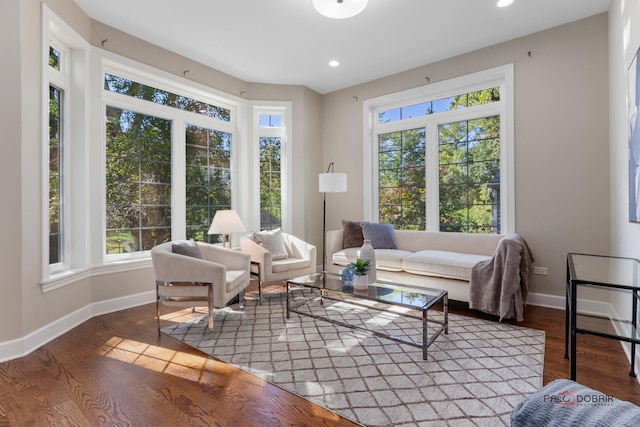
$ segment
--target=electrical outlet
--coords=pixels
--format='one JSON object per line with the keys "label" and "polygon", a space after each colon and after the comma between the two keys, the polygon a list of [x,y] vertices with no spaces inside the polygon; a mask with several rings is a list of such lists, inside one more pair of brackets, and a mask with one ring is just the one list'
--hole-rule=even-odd
{"label": "electrical outlet", "polygon": [[548,268],[544,267],[534,267],[534,274],[541,275],[548,275]]}

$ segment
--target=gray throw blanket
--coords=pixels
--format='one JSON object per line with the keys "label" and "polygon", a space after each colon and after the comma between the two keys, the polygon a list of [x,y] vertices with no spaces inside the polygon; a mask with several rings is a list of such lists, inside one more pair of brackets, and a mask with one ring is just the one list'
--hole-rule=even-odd
{"label": "gray throw blanket", "polygon": [[571,426],[580,427],[636,427],[640,425],[640,408],[629,402],[618,400],[585,386],[566,379],[559,379],[549,383],[517,404],[511,414],[511,427],[520,427]]}
{"label": "gray throw blanket", "polygon": [[518,234],[508,234],[501,239],[491,259],[487,261],[482,261],[473,266],[470,282],[470,296],[469,307],[487,313],[499,316],[500,319],[516,317],[517,321],[524,321],[523,313],[528,291],[528,286],[531,280],[533,258],[525,241]]}

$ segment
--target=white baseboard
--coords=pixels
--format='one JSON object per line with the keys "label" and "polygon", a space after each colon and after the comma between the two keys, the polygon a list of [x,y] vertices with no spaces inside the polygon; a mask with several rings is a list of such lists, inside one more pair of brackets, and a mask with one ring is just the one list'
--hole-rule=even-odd
{"label": "white baseboard", "polygon": [[11,360],[28,355],[33,351],[93,317],[153,302],[155,301],[155,290],[142,293],[113,299],[90,304],[67,315],[21,338],[4,342],[0,342],[0,362]]}

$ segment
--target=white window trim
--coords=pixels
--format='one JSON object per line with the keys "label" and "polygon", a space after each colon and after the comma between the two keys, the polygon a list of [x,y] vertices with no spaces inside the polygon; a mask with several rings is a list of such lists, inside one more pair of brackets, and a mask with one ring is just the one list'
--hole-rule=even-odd
{"label": "white window trim", "polygon": [[[292,102],[255,101],[250,103],[252,113],[251,122],[251,132],[252,149],[250,155],[253,165],[248,169],[255,172],[250,177],[254,191],[250,192],[251,199],[247,201],[249,206],[260,206],[260,186],[259,137],[282,137],[281,169],[282,175],[281,201],[282,205],[282,232],[292,233],[292,222],[293,210],[291,201],[293,184],[292,169]],[[282,120],[281,127],[259,127],[259,115],[280,115]],[[260,210],[255,210],[247,225],[249,229],[256,230],[260,229]]]}
{"label": "white window trim", "polygon": [[[377,142],[376,134],[415,127],[424,127],[427,123],[427,138],[437,138],[437,125],[466,119],[471,115],[476,117],[484,111],[499,111],[501,127],[501,230],[502,234],[515,232],[516,228],[515,220],[514,131],[514,88],[513,63],[412,89],[367,100],[363,104],[363,154],[364,158],[363,185],[364,220],[379,221],[377,171],[378,165]],[[431,100],[439,99],[496,86],[500,87],[500,100],[496,105],[488,104],[455,111],[380,124],[377,119],[379,110],[381,111]],[[427,205],[427,231],[439,231],[439,217],[436,204]],[[437,168],[438,155],[427,151],[427,168]],[[438,194],[438,183],[427,178],[427,191],[431,194]]]}
{"label": "white window trim", "polygon": [[[87,270],[87,259],[86,255],[88,236],[86,229],[86,187],[84,179],[75,179],[86,174],[87,150],[85,146],[88,139],[87,113],[88,95],[86,88],[88,81],[88,62],[90,45],[68,25],[43,4],[42,9],[42,36],[41,40],[42,90],[41,130],[42,150],[41,168],[42,172],[41,225],[41,258],[40,279],[42,291],[46,292],[72,281],[82,280]],[[49,266],[49,219],[48,215],[49,197],[48,153],[49,145],[49,111],[48,104],[50,83],[65,91],[63,119],[63,186],[61,203],[64,209],[64,214],[62,218],[63,262]],[[63,55],[60,72],[48,66],[50,45],[60,51]],[[73,192],[74,198],[69,197]]]}

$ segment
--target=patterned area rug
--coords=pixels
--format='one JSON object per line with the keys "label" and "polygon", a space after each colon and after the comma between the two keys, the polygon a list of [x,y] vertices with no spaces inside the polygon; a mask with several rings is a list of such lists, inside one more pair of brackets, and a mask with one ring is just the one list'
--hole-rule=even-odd
{"label": "patterned area rug", "polygon": [[[163,332],[204,352],[333,411],[355,422],[368,426],[459,426],[463,425],[508,426],[511,409],[524,397],[542,386],[545,335],[543,331],[455,315],[449,315],[449,334],[439,336],[429,349],[428,360],[422,360],[422,349],[294,313],[286,320],[286,303],[283,296],[264,299],[262,306],[250,300],[241,312],[236,305],[216,311],[213,333],[207,329],[206,315],[164,328]],[[369,329],[380,328],[397,336],[405,336],[421,342],[421,321],[401,316],[401,308],[393,307],[381,312],[354,305],[346,301],[325,301],[323,305],[312,303],[308,309],[333,319],[365,324]],[[437,318],[442,313],[429,311],[429,317]]]}

